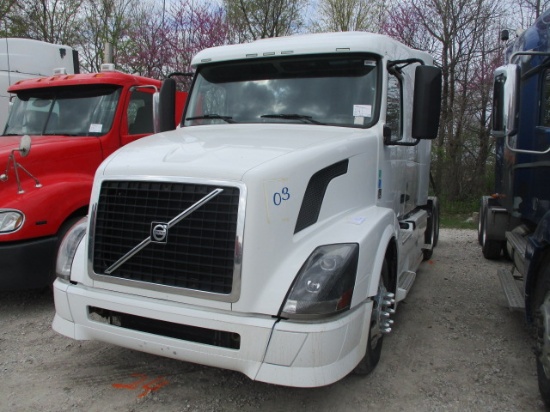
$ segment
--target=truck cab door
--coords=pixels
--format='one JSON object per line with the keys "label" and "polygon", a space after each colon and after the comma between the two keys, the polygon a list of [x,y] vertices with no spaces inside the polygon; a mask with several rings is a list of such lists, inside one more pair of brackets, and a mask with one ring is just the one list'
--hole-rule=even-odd
{"label": "truck cab door", "polygon": [[151,134],[154,132],[153,113],[153,93],[147,89],[136,89],[131,92],[126,111],[126,120],[127,132],[121,136],[121,146],[138,139]]}

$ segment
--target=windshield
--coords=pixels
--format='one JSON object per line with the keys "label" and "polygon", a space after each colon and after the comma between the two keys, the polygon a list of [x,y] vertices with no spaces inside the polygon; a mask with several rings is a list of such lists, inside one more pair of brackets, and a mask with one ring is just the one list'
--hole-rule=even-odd
{"label": "windshield", "polygon": [[233,123],[289,123],[321,124],[354,127],[367,127],[372,125],[376,111],[378,76],[378,61],[374,56],[363,54],[349,55],[305,56],[280,58],[260,59],[242,62],[212,64],[202,67],[198,73],[191,93],[184,121],[184,126]]}
{"label": "windshield", "polygon": [[98,136],[107,133],[111,128],[120,94],[121,88],[117,86],[97,85],[90,86],[86,86],[37,89],[20,92],[15,99],[5,128],[4,135],[57,135],[80,136]]}

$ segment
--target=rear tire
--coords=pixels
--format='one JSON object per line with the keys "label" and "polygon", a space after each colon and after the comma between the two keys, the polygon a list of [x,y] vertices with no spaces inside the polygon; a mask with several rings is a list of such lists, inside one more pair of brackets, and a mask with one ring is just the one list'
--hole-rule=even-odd
{"label": "rear tire", "polygon": [[483,245],[484,227],[484,219],[485,211],[482,203],[480,207],[478,218],[478,239],[479,245]]}
{"label": "rear tire", "polygon": [[489,212],[488,213],[488,208],[485,208],[483,215],[482,224],[482,252],[485,258],[491,260],[495,260],[500,258],[503,245],[503,241],[499,240],[489,239],[487,233],[487,224],[488,220],[487,216]]}
{"label": "rear tire", "polygon": [[536,362],[539,391],[546,407],[550,407],[550,256],[545,259],[540,267],[542,272],[539,277],[534,295],[533,308],[536,344]]}

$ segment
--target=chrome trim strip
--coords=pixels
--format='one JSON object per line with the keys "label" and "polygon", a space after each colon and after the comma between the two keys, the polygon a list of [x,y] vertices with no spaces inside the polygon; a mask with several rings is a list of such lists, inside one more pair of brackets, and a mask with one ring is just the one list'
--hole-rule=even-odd
{"label": "chrome trim strip", "polygon": [[221,294],[201,291],[121,278],[111,275],[95,273],[93,267],[94,243],[98,198],[101,190],[94,191],[95,195],[91,209],[88,238],[88,274],[91,279],[102,282],[126,286],[134,288],[193,297],[202,299],[233,303],[239,300],[241,289],[243,242],[246,210],[247,188],[245,184],[241,182],[204,179],[199,178],[195,179],[172,176],[145,176],[110,176],[94,184],[101,184],[105,181],[138,181],[201,184],[205,185],[238,187],[239,191],[239,202],[235,243],[234,265],[232,290],[231,294]]}

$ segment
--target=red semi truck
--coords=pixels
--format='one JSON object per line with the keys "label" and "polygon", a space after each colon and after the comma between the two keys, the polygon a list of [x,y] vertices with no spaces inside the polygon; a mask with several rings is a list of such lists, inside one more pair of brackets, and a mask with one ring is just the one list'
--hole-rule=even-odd
{"label": "red semi truck", "polygon": [[[161,87],[161,81],[114,71],[114,65],[106,64],[99,73],[81,74],[68,74],[61,68],[52,76],[19,81],[8,89],[9,94],[15,95],[8,120],[0,140],[0,290],[11,290],[47,287],[54,279],[55,258],[60,239],[76,220],[87,214],[93,178],[98,165],[112,153],[124,145],[154,132],[174,128],[183,109],[186,93],[169,89],[174,95],[173,104],[158,111],[155,94]],[[159,115],[154,116],[155,109]]]}

